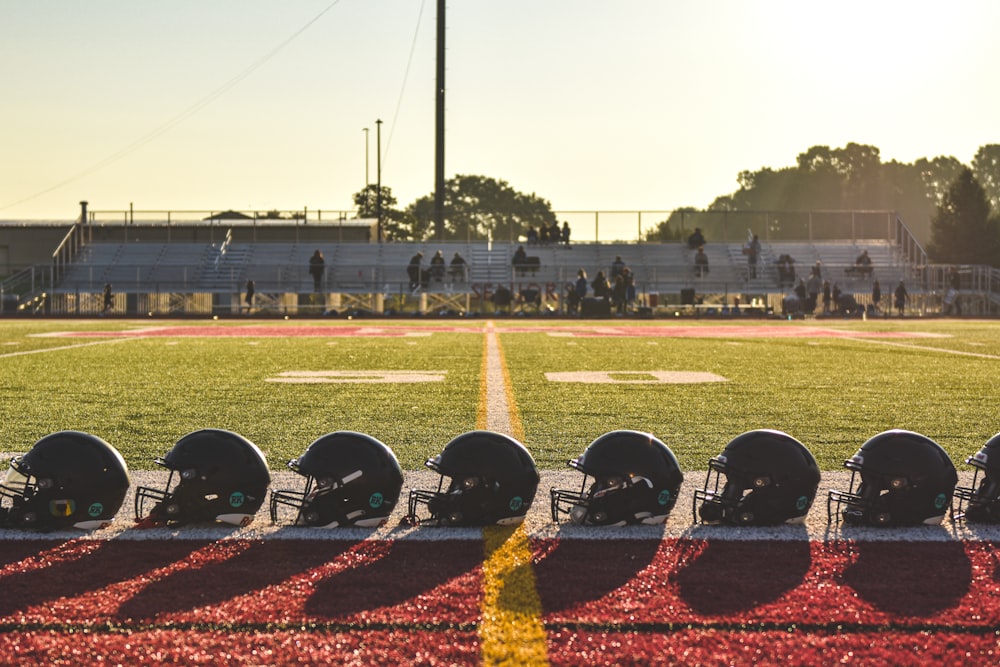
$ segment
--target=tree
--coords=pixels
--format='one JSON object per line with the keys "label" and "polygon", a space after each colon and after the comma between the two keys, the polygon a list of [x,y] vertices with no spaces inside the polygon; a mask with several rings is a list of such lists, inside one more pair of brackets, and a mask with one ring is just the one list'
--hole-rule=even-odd
{"label": "tree", "polygon": [[413,225],[406,212],[396,208],[397,201],[390,188],[386,186],[381,186],[381,202],[379,202],[379,185],[370,183],[366,188],[353,195],[357,218],[378,218],[379,204],[381,207],[383,236],[387,240],[410,240]]}
{"label": "tree", "polygon": [[[516,239],[527,231],[528,226],[551,225],[557,220],[549,202],[532,194],[528,195],[516,191],[505,181],[474,175],[457,175],[445,183],[445,199],[444,203],[445,223],[445,239],[480,239],[490,235],[497,240]],[[412,237],[416,239],[428,238],[432,230],[434,214],[434,197],[432,193],[415,201],[407,210],[413,229]]]}
{"label": "tree", "polygon": [[928,247],[928,253],[934,261],[944,263],[992,264],[997,262],[997,250],[1000,246],[1000,237],[997,220],[989,219],[990,207],[985,191],[975,178],[971,169],[964,168],[949,188],[943,199],[931,224],[932,240]]}
{"label": "tree", "polygon": [[1000,214],[1000,144],[989,144],[979,148],[972,162],[972,168],[975,176],[984,189],[992,210],[996,214]]}

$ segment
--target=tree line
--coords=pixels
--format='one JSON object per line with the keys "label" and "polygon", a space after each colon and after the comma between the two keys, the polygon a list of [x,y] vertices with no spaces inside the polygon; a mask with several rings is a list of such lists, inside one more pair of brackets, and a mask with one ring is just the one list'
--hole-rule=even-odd
{"label": "tree line", "polygon": [[[850,142],[843,149],[815,145],[797,156],[795,166],[742,171],[737,178],[738,190],[716,198],[708,208],[708,212],[745,211],[889,210],[896,211],[926,249],[933,262],[1000,265],[1000,143],[980,146],[969,166],[952,157],[920,158],[912,163],[882,162],[878,147]],[[535,195],[518,192],[505,181],[482,176],[457,175],[445,183],[445,239],[516,238],[525,234],[529,226],[550,226],[557,220],[548,200]],[[380,188],[371,184],[353,197],[358,217],[375,217],[381,204],[384,234],[389,240],[424,240],[437,236],[433,224],[434,196],[430,193],[402,209],[387,185]],[[680,239],[693,228],[690,219],[695,209],[680,209],[650,229],[645,236],[646,241],[668,241]],[[783,222],[778,215],[767,222],[778,232]]]}

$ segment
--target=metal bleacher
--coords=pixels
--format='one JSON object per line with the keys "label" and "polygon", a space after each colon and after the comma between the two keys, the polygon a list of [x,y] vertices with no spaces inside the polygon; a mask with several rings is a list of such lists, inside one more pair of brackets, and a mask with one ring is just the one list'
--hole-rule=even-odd
{"label": "metal bleacher", "polygon": [[120,243],[94,242],[85,246],[66,269],[53,292],[68,294],[97,293],[109,282],[118,294],[208,293],[237,302],[247,280],[254,280],[258,294],[313,294],[313,281],[308,270],[310,257],[316,249],[324,254],[326,268],[321,293],[410,295],[407,267],[415,252],[423,252],[422,267],[427,268],[434,253],[441,250],[447,266],[457,251],[468,263],[467,279],[434,281],[423,288],[428,293],[489,292],[498,284],[509,285],[514,293],[526,286],[535,286],[550,295],[561,295],[575,280],[579,269],[585,270],[591,280],[601,269],[609,276],[611,264],[619,257],[634,272],[639,295],[657,295],[661,304],[679,297],[680,292],[693,290],[706,302],[726,302],[733,297],[774,296],[779,300],[790,288],[779,283],[775,261],[782,253],[794,257],[797,276],[804,277],[817,262],[823,267],[823,278],[837,283],[844,292],[870,293],[872,277],[849,273],[861,251],[867,249],[874,265],[874,276],[886,287],[909,276],[913,269],[902,260],[891,243],[883,240],[844,242],[763,242],[756,277],[751,277],[740,243],[705,244],[710,273],[697,278],[693,272],[694,252],[682,243],[580,243],[572,245],[525,245],[527,255],[539,258],[532,270],[517,271],[510,262],[518,244],[477,242],[349,243],[297,243],[287,242],[231,243],[228,238],[225,243]]}

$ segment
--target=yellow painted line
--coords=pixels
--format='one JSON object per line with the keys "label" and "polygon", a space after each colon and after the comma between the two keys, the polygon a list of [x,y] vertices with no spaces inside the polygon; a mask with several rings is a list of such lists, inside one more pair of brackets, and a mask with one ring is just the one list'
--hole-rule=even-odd
{"label": "yellow painted line", "polygon": [[481,609],[482,618],[479,628],[482,660],[484,665],[507,665],[530,666],[548,665],[546,634],[541,618],[541,602],[537,592],[535,576],[532,568],[530,543],[522,525],[517,527],[503,526],[484,527],[485,558],[483,569],[484,594]]}
{"label": "yellow painted line", "polygon": [[[542,620],[542,607],[531,562],[531,547],[525,528],[521,526],[489,526],[484,528],[483,598],[481,605],[481,621],[478,628],[483,665],[548,666],[546,634]],[[523,442],[523,428],[514,399],[509,375],[501,347],[492,322],[485,329],[477,428],[505,420],[511,436]],[[497,382],[498,370],[502,379],[504,400],[490,403],[491,382]],[[506,415],[495,415],[497,409],[505,410]]]}

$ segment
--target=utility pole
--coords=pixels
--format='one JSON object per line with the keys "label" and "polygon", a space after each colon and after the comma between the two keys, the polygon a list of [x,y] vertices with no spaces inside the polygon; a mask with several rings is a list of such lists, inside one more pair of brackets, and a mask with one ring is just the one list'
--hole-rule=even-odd
{"label": "utility pole", "polygon": [[443,239],[444,233],[445,155],[445,0],[437,0],[437,57],[436,70],[437,74],[436,91],[435,165],[435,194],[434,217],[435,229],[438,240]]}
{"label": "utility pole", "polygon": [[382,120],[376,120],[377,132],[377,192],[376,196],[377,222],[377,239],[378,243],[382,243],[383,237],[382,208],[381,175],[381,128]]}

